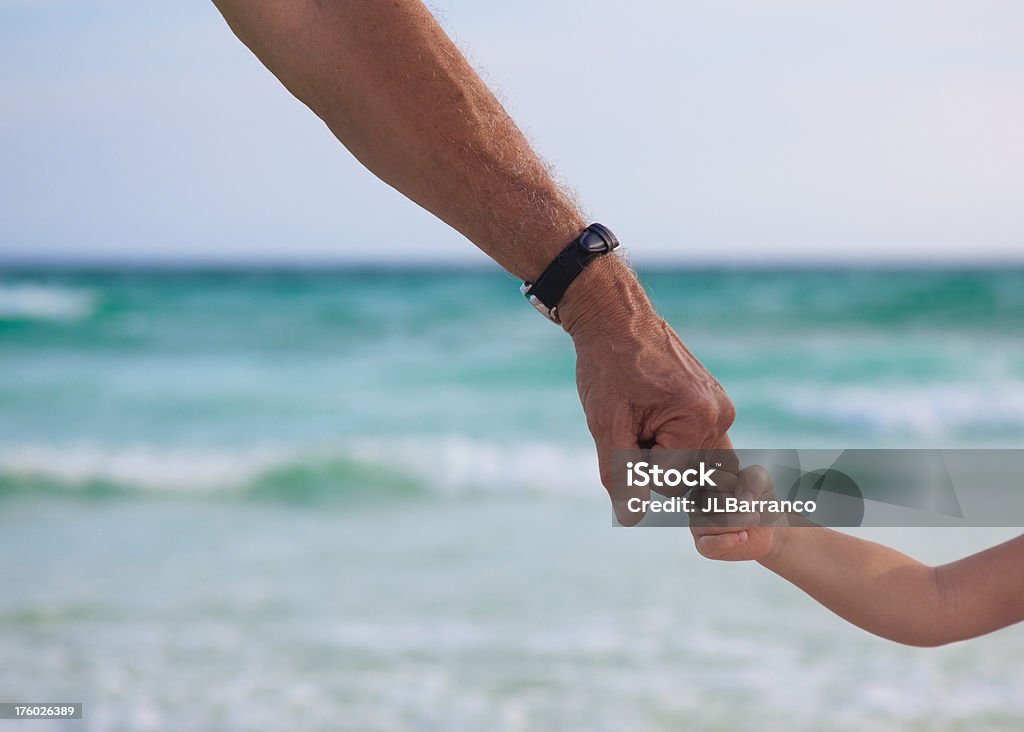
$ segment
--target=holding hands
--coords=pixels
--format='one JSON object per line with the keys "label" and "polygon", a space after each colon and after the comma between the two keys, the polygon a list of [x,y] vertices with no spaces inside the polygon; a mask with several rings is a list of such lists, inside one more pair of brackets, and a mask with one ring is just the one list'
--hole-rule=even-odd
{"label": "holding hands", "polygon": [[[759,512],[728,514],[728,522],[720,520],[726,517],[722,514],[695,514],[691,516],[691,530],[697,551],[704,557],[725,561],[739,561],[746,560],[763,561],[772,555],[785,535],[778,517]],[[776,494],[770,474],[763,466],[753,465],[739,471],[736,476],[726,473],[719,473],[719,495],[734,495],[741,501],[747,502],[776,499]],[[705,505],[710,492],[702,489],[697,496],[698,505]]]}
{"label": "holding hands", "polygon": [[[691,529],[697,551],[706,558],[725,561],[754,560],[785,579],[846,620],[876,635],[909,645],[934,646],[975,637],[1024,620],[1024,582],[1020,582],[1020,568],[1024,563],[1024,536],[943,566],[931,567],[888,547],[815,525],[800,516],[761,513],[733,514],[691,514]],[[775,500],[775,490],[767,470],[755,464],[720,482],[719,492],[743,500]]]}

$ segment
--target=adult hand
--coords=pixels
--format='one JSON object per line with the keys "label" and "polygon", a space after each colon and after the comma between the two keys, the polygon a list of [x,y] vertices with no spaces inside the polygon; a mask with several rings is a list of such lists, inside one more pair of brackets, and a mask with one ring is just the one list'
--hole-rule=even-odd
{"label": "adult hand", "polygon": [[672,328],[655,313],[641,286],[626,266],[611,256],[596,261],[569,289],[560,307],[564,326],[573,338],[577,354],[577,387],[597,450],[602,482],[612,496],[613,507],[620,524],[636,524],[644,514],[628,511],[625,503],[632,497],[645,498],[637,493],[622,496],[621,485],[613,494],[612,451],[618,448],[633,449],[651,447],[653,460],[658,449],[685,450],[732,449],[727,431],[735,419],[735,409],[721,385],[693,355]]}

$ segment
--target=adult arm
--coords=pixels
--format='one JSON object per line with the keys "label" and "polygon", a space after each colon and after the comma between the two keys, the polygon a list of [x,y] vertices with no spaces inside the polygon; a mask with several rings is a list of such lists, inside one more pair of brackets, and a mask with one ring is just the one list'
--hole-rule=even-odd
{"label": "adult arm", "polygon": [[[420,0],[213,0],[235,33],[288,89],[324,121],[339,140],[375,175],[456,229],[514,275],[534,280],[555,256],[587,223],[571,200],[556,183],[518,128]],[[588,422],[598,449],[604,484],[609,487],[611,448],[636,447],[640,440],[669,448],[728,447],[726,431],[733,421],[733,406],[720,386],[656,313],[630,270],[615,257],[601,257],[567,291],[559,307],[563,326],[572,336],[577,352],[577,383]]]}

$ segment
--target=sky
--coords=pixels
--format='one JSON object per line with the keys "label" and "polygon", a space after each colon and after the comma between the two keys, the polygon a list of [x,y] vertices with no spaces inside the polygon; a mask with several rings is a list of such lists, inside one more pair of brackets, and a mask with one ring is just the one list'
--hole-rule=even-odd
{"label": "sky", "polygon": [[[1024,261],[1024,4],[1014,0],[906,0],[897,3],[860,0],[537,1],[434,0],[430,5],[541,153],[578,195],[589,217],[611,226],[639,263]],[[138,0],[0,0],[0,260],[62,260],[481,263],[487,260],[459,235],[390,189],[361,167],[306,108],[292,98],[232,35],[210,2],[155,3]]]}

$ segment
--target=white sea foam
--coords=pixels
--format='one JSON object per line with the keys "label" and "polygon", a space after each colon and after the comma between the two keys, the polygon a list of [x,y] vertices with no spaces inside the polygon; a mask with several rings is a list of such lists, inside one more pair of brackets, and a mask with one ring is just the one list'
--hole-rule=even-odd
{"label": "white sea foam", "polygon": [[[0,477],[15,478],[24,484],[36,480],[73,489],[96,483],[112,484],[136,492],[195,494],[241,491],[274,472],[291,468],[325,469],[323,481],[332,481],[330,467],[339,463],[361,468],[361,474],[378,469],[383,476],[403,476],[411,479],[425,491],[446,495],[525,493],[560,495],[590,493],[600,486],[595,459],[590,450],[561,448],[539,444],[507,446],[453,436],[433,438],[414,437],[388,440],[363,440],[301,448],[276,445],[257,445],[230,449],[168,448],[144,444],[112,447],[92,444],[51,445],[27,444],[0,447]],[[333,479],[346,480],[342,474]]]}
{"label": "white sea foam", "polygon": [[867,436],[878,434],[896,434],[909,439],[951,439],[961,442],[973,433],[1007,432],[1019,435],[1024,429],[1024,384],[1016,382],[966,384],[956,383],[917,385],[833,385],[825,384],[780,390],[778,406],[781,410],[805,420],[810,419],[841,430],[850,429]]}
{"label": "white sea foam", "polygon": [[349,447],[351,457],[373,461],[407,470],[431,483],[436,491],[448,493],[506,492],[513,490],[536,494],[564,495],[570,493],[592,492],[600,482],[593,450],[540,443],[501,444],[457,436],[436,438],[408,438],[385,443],[380,441],[355,443]]}
{"label": "white sea foam", "polygon": [[74,320],[86,317],[92,313],[95,306],[96,296],[89,290],[62,286],[25,283],[0,284],[0,320]]}
{"label": "white sea foam", "polygon": [[73,487],[86,485],[92,482],[105,482],[139,490],[185,492],[200,492],[238,487],[288,459],[287,451],[257,448],[234,451],[164,448],[148,445],[113,447],[80,444],[63,446],[27,444],[0,448],[0,475],[24,478],[36,478]]}

